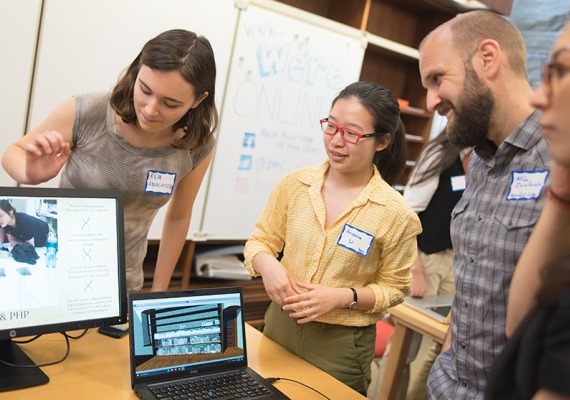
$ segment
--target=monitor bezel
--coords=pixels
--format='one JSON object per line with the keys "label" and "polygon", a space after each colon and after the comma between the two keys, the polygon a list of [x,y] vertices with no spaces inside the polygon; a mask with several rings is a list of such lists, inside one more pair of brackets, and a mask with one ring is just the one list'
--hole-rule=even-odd
{"label": "monitor bezel", "polygon": [[119,296],[119,315],[89,319],[84,318],[71,321],[62,321],[51,324],[44,324],[13,328],[9,327],[5,328],[0,327],[0,340],[7,340],[22,337],[94,328],[107,325],[121,324],[127,322],[127,307],[126,276],[124,232],[123,198],[122,193],[114,189],[89,189],[67,188],[33,187],[0,187],[0,198],[42,198],[46,197],[53,198],[109,198],[115,200],[117,237],[117,253],[119,265],[117,273]]}

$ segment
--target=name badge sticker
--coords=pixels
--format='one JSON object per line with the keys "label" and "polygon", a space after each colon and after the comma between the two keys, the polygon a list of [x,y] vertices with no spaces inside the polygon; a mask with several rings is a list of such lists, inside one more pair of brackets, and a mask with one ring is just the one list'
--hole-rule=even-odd
{"label": "name badge sticker", "polygon": [[539,198],[549,173],[548,169],[538,171],[512,171],[511,185],[506,200],[530,200]]}
{"label": "name badge sticker", "polygon": [[466,187],[466,176],[464,175],[459,175],[455,176],[451,176],[451,187],[453,192],[462,191],[464,191]]}
{"label": "name badge sticker", "polygon": [[172,194],[176,178],[176,174],[174,173],[164,172],[152,170],[149,170],[147,176],[145,188],[145,192],[149,193],[164,194]]}
{"label": "name badge sticker", "polygon": [[347,224],[345,224],[343,230],[340,235],[337,244],[364,256],[368,254],[374,239],[374,236],[357,228]]}

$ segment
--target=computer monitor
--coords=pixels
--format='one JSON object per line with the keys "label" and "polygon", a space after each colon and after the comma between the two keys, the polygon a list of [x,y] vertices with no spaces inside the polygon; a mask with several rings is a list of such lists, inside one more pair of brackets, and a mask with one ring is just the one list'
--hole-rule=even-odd
{"label": "computer monitor", "polygon": [[[8,363],[21,366],[34,364],[13,340],[20,337],[91,328],[100,326],[125,323],[127,313],[124,250],[123,206],[121,194],[115,190],[71,189],[36,187],[0,187],[0,359]],[[37,367],[12,367],[0,362],[0,391],[17,389],[49,382],[49,378]]]}

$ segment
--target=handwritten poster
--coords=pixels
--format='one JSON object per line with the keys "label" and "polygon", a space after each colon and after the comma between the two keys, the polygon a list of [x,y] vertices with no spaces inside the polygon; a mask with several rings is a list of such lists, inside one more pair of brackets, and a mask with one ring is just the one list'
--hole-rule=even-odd
{"label": "handwritten poster", "polygon": [[240,15],[236,42],[230,65],[228,84],[222,106],[217,146],[212,166],[201,231],[207,238],[224,239],[247,239],[262,211],[272,188],[286,173],[299,167],[316,164],[324,160],[323,136],[318,121],[328,115],[333,98],[349,83],[358,80],[365,50],[357,30],[351,36],[328,27],[300,20],[294,17],[250,5]]}

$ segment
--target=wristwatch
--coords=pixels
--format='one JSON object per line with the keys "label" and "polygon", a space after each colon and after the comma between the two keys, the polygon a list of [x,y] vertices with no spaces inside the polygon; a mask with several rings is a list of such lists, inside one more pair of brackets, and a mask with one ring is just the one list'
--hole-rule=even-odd
{"label": "wristwatch", "polygon": [[348,309],[355,309],[358,303],[358,298],[357,291],[353,288],[349,288],[352,290],[353,294],[353,301],[348,305]]}

